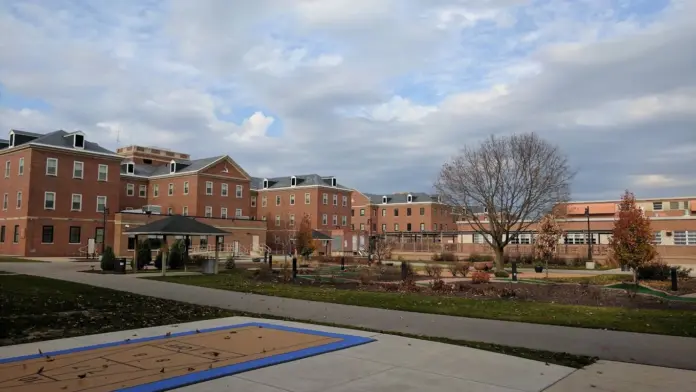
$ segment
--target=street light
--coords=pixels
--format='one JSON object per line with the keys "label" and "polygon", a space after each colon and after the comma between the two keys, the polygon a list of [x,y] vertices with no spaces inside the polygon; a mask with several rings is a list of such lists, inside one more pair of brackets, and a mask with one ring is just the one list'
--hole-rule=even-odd
{"label": "street light", "polygon": [[592,240],[590,228],[590,210],[589,206],[586,206],[585,211],[585,215],[587,219],[587,230],[588,252],[588,261],[592,262]]}

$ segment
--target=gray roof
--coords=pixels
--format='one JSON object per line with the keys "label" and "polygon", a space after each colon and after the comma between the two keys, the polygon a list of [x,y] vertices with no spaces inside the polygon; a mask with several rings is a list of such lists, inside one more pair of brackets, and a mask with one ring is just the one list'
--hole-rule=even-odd
{"label": "gray roof", "polygon": [[17,130],[11,130],[16,135],[30,137],[35,139],[21,144],[22,145],[42,144],[57,147],[88,151],[89,152],[93,152],[116,155],[116,153],[100,146],[97,143],[89,142],[85,136],[85,144],[83,149],[78,149],[74,147],[72,138],[64,136],[72,134],[62,130],[55,131],[46,134],[42,134]]}
{"label": "gray roof", "polygon": [[395,193],[383,195],[384,194],[376,194],[364,193],[365,196],[367,196],[372,204],[382,204],[383,200],[383,196],[387,196],[387,203],[407,203],[407,196],[410,194],[412,197],[412,202],[437,202],[437,195],[431,195],[421,192],[406,192],[404,193]]}
{"label": "gray roof", "polygon": [[[331,182],[332,176],[321,176],[317,174],[309,174],[305,175],[296,175],[297,182],[296,186],[315,186],[319,185],[324,186],[331,186]],[[288,188],[291,187],[291,176],[284,176],[282,177],[265,178],[269,181],[268,189]],[[252,177],[251,184],[251,188],[256,190],[263,189],[263,182],[264,178],[256,177]],[[339,188],[349,190],[349,188],[337,182],[336,188]]]}
{"label": "gray roof", "polygon": [[[226,157],[224,155],[187,161],[185,160],[174,160],[177,164],[176,174],[185,173],[193,173],[202,169],[220,159]],[[166,175],[170,175],[170,166],[167,164],[152,165],[144,164],[134,164],[134,176],[150,177]],[[127,159],[122,161],[121,172],[122,175],[128,175],[125,164],[133,161]]]}
{"label": "gray roof", "polygon": [[145,225],[128,229],[123,234],[137,234],[160,235],[166,234],[171,235],[224,235],[228,233],[220,229],[196,220],[195,218],[181,215],[172,215]]}

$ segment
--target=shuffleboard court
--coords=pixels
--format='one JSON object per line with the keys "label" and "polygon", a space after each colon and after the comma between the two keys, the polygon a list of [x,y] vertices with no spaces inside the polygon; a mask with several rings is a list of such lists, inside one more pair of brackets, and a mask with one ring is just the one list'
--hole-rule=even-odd
{"label": "shuffleboard court", "polygon": [[52,352],[45,352],[19,357],[0,359],[0,392],[75,392],[79,391],[98,392],[116,391],[123,392],[146,392],[163,391],[256,369],[368,343],[375,340],[369,338],[261,323],[242,324],[176,333],[160,336],[121,341]]}

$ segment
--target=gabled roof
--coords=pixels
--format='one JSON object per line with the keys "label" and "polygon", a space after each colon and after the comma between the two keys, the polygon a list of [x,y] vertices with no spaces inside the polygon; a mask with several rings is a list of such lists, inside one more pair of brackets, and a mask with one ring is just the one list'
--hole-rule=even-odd
{"label": "gabled roof", "polygon": [[333,240],[333,238],[332,237],[321,232],[316,230],[312,230],[312,239],[317,240]]}
{"label": "gabled roof", "polygon": [[75,148],[72,139],[66,136],[75,133],[69,133],[65,131],[61,130],[56,131],[45,134],[41,134],[12,129],[12,132],[17,136],[30,137],[34,139],[23,143],[18,147],[28,145],[43,145],[51,147],[56,147],[64,149],[69,149],[79,151],[84,151],[97,153],[105,155],[110,155],[117,156],[115,152],[108,150],[95,143],[85,140],[84,144],[84,148]]}
{"label": "gabled roof", "polygon": [[387,200],[388,204],[407,203],[407,196],[410,194],[412,197],[412,202],[437,202],[437,195],[431,195],[421,192],[413,192],[409,193],[407,192],[405,193],[379,194],[364,193],[365,196],[367,196],[372,204],[383,204],[383,197],[387,195]]}
{"label": "gabled roof", "polygon": [[37,133],[25,131],[21,130],[13,129],[10,131],[12,132],[16,135],[26,136],[30,137],[34,137],[38,138],[46,135],[44,134]]}
{"label": "gabled roof", "polygon": [[[264,189],[263,184],[264,179],[268,179],[269,183],[268,189],[291,188],[291,180],[293,176],[298,180],[296,186],[324,186],[331,187],[331,179],[335,177],[327,176],[321,176],[317,174],[307,174],[305,175],[287,176],[270,178],[252,177],[251,184],[251,189],[258,190]],[[335,188],[346,190],[351,190],[347,187],[338,183],[337,183]]]}
{"label": "gabled roof", "polygon": [[192,217],[179,215],[172,215],[145,225],[128,229],[123,233],[131,235],[137,234],[140,235],[221,235],[230,234],[223,230],[201,222]]}
{"label": "gabled roof", "polygon": [[[192,160],[173,160],[184,167],[177,169],[176,173],[171,173],[169,164],[150,165],[146,164],[134,164],[134,171],[133,175],[137,176],[148,177],[164,176],[172,174],[184,174],[188,173],[193,174],[202,170],[223,158],[228,157],[225,155],[212,157]],[[132,175],[126,172],[126,168],[121,166],[121,175]],[[124,163],[133,162],[130,158],[129,158],[121,162]]]}

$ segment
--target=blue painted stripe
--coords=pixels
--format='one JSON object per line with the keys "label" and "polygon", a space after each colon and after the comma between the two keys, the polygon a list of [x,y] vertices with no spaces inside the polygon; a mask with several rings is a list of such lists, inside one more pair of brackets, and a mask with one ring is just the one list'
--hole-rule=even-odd
{"label": "blue painted stripe", "polygon": [[[314,335],[330,338],[341,339],[340,341],[303,349],[292,352],[274,355],[259,359],[202,371],[118,390],[116,392],[155,392],[168,390],[215,379],[239,373],[335,351],[368,343],[375,341],[375,339],[357,336],[334,333],[265,323],[252,322],[241,324],[224,326],[200,330],[200,333],[212,332],[236,328],[253,327],[260,327],[284,331]],[[97,349],[131,344],[190,335],[199,333],[195,331],[173,333],[169,336],[165,335],[88,346],[56,351],[10,358],[0,359],[0,364],[38,358],[48,355],[53,356]]]}

